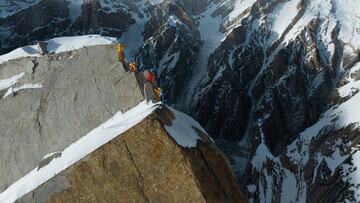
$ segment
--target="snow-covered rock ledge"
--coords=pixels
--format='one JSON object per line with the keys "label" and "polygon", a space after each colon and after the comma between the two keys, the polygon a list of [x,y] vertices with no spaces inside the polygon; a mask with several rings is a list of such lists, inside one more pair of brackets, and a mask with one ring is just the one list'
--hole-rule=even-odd
{"label": "snow-covered rock ledge", "polygon": [[[158,109],[166,108],[166,111],[170,111],[173,115],[171,123],[164,124],[164,127],[167,132],[179,146],[187,149],[197,147],[197,140],[203,140],[200,135],[199,132],[206,136],[208,136],[206,132],[198,123],[189,116],[170,107],[166,107],[160,103],[154,104],[143,101],[139,104],[125,113],[119,112],[117,113],[111,118],[69,146],[61,152],[53,152],[45,155],[39,165],[26,175],[14,183],[3,192],[0,195],[0,202],[7,203],[13,202],[35,189],[64,170],[71,166],[113,139],[119,136],[136,125]],[[208,138],[204,142],[211,140],[210,136]]]}
{"label": "snow-covered rock ledge", "polygon": [[[46,41],[48,53],[52,54],[75,50],[84,47],[99,45],[103,45],[112,44],[116,43],[116,38],[111,37],[107,37],[99,35],[85,35],[83,36],[59,37]],[[0,56],[0,64],[5,62],[11,60],[24,57],[40,57],[41,55],[37,45],[30,45],[28,46],[20,47],[6,54]]]}

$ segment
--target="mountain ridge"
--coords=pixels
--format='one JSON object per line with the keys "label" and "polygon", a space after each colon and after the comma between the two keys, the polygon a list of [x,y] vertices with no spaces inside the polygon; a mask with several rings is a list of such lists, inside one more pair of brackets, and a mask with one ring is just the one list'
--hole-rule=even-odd
{"label": "mountain ridge", "polygon": [[[357,65],[360,60],[359,40],[360,35],[357,31],[360,27],[358,15],[359,7],[356,1],[312,0],[271,1],[255,0],[203,0],[199,1],[179,0],[163,0],[153,4],[149,3],[122,1],[123,5],[116,6],[111,3],[104,6],[102,0],[92,4],[84,4],[79,18],[87,19],[86,11],[95,9],[106,10],[126,16],[122,18],[122,29],[118,29],[118,25],[108,24],[104,27],[113,27],[121,31],[113,34],[125,44],[135,31],[136,37],[138,44],[130,43],[127,56],[136,60],[142,69],[157,68],[163,93],[164,102],[189,114],[200,122],[227,155],[242,187],[248,190],[247,196],[254,201],[281,201],[280,193],[273,192],[290,188],[296,196],[284,196],[282,201],[292,201],[321,200],[312,197],[314,189],[313,185],[320,185],[321,180],[312,181],[313,175],[304,175],[294,168],[309,167],[305,170],[316,170],[321,169],[318,173],[341,184],[339,179],[334,179],[338,174],[328,173],[329,163],[316,159],[317,149],[312,149],[310,162],[297,160],[290,164],[287,149],[300,145],[299,153],[313,144],[326,151],[334,153],[339,145],[332,141],[329,145],[301,140],[304,132],[321,121],[336,106],[344,107],[347,100],[356,101],[358,89],[357,82]],[[348,130],[339,131],[339,129],[322,126],[327,133],[314,134],[310,136],[325,139],[333,133],[336,141],[344,131],[352,135],[358,133],[357,128],[342,126]],[[92,24],[89,30],[81,29],[89,26],[85,23],[79,27],[73,26],[74,33],[87,34],[91,30],[97,33],[108,34],[112,33],[100,29],[100,25]],[[345,149],[344,154],[357,156],[355,151]],[[335,201],[337,197],[324,193],[329,201]],[[338,163],[335,168],[350,167],[344,163]],[[282,174],[273,179],[268,176],[270,172],[276,174]],[[332,111],[342,118],[347,118],[339,111]],[[92,15],[98,22],[102,21],[100,16]],[[269,167],[274,165],[278,167],[272,172]],[[356,141],[350,144],[356,150]],[[257,159],[260,155],[269,159]],[[139,23],[132,24],[130,18]],[[349,194],[346,198],[357,198]],[[351,115],[351,110],[347,110],[347,115]],[[33,26],[29,31],[37,30]],[[7,33],[7,27],[1,33]],[[283,184],[282,179],[289,181]]]}

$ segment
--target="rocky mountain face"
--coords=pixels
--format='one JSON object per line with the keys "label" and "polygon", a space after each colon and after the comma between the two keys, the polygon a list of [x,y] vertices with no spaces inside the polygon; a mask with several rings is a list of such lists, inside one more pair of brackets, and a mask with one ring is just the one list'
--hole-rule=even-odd
{"label": "rocky mountain face", "polygon": [[[139,62],[141,68],[156,68],[162,89],[164,101],[190,114],[199,121],[216,140],[218,145],[228,156],[241,186],[245,189],[250,200],[257,202],[353,201],[358,201],[356,188],[359,183],[355,177],[356,173],[358,121],[353,115],[357,113],[358,72],[360,31],[359,8],[357,1],[309,0],[202,0],[118,1],[81,1],[77,19],[70,21],[70,5],[68,1],[57,2],[62,5],[64,18],[53,18],[46,23],[50,27],[62,26],[56,20],[62,19],[70,23],[50,35],[42,34],[33,39],[41,39],[64,34],[83,34],[92,32],[116,36],[119,40],[127,45],[127,57]],[[3,40],[2,53],[26,43],[20,39],[28,39],[22,34],[14,31],[16,23],[8,23],[13,18],[20,19],[34,7],[52,1],[40,1],[36,4],[5,17],[0,18],[0,36],[8,36],[10,40]],[[124,15],[117,23],[102,22],[101,12],[105,16]],[[33,26],[27,27],[27,32],[35,32],[41,28],[34,19]],[[108,30],[115,30],[119,33],[112,33]]]}
{"label": "rocky mountain face", "polygon": [[[224,154],[218,149],[202,127],[188,116],[162,104],[146,104],[135,75],[125,70],[122,64],[118,62],[117,52],[113,45],[96,45],[49,55],[16,58],[0,64],[0,76],[1,148],[1,161],[0,174],[0,202],[114,202],[118,201],[137,202],[247,202],[237,183],[236,179]],[[54,40],[48,43],[48,48],[52,46]]]}
{"label": "rocky mountain face", "polygon": [[2,191],[37,165],[44,155],[50,152],[60,151],[109,118],[118,111],[126,111],[144,99],[142,95],[136,80],[131,74],[126,73],[117,60],[117,53],[111,45],[105,45],[81,49],[69,52],[61,53],[47,57],[40,57],[34,58],[30,57],[17,59],[0,64],[0,76],[2,80],[16,77],[10,89],[0,85],[0,89],[1,135],[2,144],[0,149],[1,153],[0,158],[4,164],[0,168],[0,190]]}

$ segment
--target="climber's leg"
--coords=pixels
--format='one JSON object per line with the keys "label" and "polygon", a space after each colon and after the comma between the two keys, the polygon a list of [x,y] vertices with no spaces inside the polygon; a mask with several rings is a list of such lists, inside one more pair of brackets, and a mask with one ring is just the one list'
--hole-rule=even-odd
{"label": "climber's leg", "polygon": [[153,86],[150,82],[146,82],[144,85],[144,95],[147,102],[152,101],[154,103],[156,103],[156,97],[154,93]]}

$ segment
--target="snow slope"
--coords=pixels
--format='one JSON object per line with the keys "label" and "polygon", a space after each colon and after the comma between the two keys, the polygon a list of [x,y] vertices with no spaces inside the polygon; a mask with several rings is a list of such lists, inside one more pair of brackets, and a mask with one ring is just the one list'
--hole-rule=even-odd
{"label": "snow slope", "polygon": [[273,23],[272,27],[273,35],[270,40],[271,40],[271,42],[281,37],[281,36],[293,20],[297,14],[298,12],[297,6],[300,2],[300,0],[292,0],[279,5],[275,10],[271,16],[273,19]]}
{"label": "snow slope", "polygon": [[222,21],[221,15],[216,17],[212,16],[213,12],[216,10],[217,6],[213,4],[211,4],[208,9],[204,12],[200,18],[199,29],[203,43],[197,61],[194,65],[193,72],[190,79],[189,83],[190,87],[188,88],[190,91],[186,96],[186,100],[188,104],[193,100],[192,96],[197,93],[197,87],[196,87],[204,76],[207,75],[208,69],[208,63],[210,56],[221,43],[221,40],[225,37],[226,33],[220,32],[220,28]]}
{"label": "snow slope", "polygon": [[[156,109],[160,107],[160,103],[156,104],[143,102],[139,104],[125,113],[119,112],[98,127],[94,129],[61,152],[51,153],[44,156],[43,160],[48,158],[55,154],[56,154],[51,161],[47,165],[35,168],[30,172],[7,188],[4,192],[0,194],[0,202],[5,203],[13,202],[29,192],[33,190],[59,173],[72,165],[111,140],[120,135],[140,122],[149,115]],[[169,107],[176,117],[171,126],[165,126],[166,130],[181,147],[188,148],[195,147],[198,139],[202,139],[198,135],[194,128],[198,129],[207,135],[204,129],[195,121],[189,116]]]}
{"label": "snow slope", "polygon": [[[317,122],[300,133],[296,140],[289,145],[286,150],[285,159],[290,161],[286,163],[303,169],[313,162],[315,166],[312,178],[312,183],[319,178],[320,164],[324,163],[329,171],[329,176],[333,176],[338,168],[340,170],[341,179],[349,186],[349,190],[355,193],[352,197],[357,199],[346,199],[352,202],[360,202],[360,193],[357,191],[360,186],[360,180],[358,177],[360,173],[360,155],[358,146],[353,146],[350,141],[345,141],[346,137],[346,133],[341,135],[337,140],[333,140],[334,143],[329,143],[328,152],[317,151],[314,156],[312,141],[317,140],[324,139],[324,132],[330,129],[332,132],[343,129],[350,126],[354,131],[360,128],[360,100],[358,71],[360,70],[360,63],[358,63],[345,73],[345,80],[337,90],[340,97],[344,100],[341,104],[336,104],[323,113]],[[260,177],[257,184],[258,188],[254,191],[252,184],[248,185],[248,192],[254,195],[257,190],[259,193],[258,197],[260,202],[271,202],[277,189],[274,186],[280,183],[282,189],[281,202],[306,202],[307,192],[309,186],[304,173],[295,173],[283,166],[280,157],[274,157],[265,145],[262,142],[258,147],[254,156],[251,161],[253,171],[260,172]],[[272,165],[271,169],[267,168],[270,163]],[[348,162],[347,159],[351,159],[351,163]],[[275,182],[274,176],[277,177]]]}
{"label": "snow slope", "polygon": [[247,9],[253,5],[256,1],[257,0],[236,0],[233,11],[229,14],[228,19],[229,17],[229,21],[231,21],[235,19],[237,17]]}
{"label": "snow slope", "polygon": [[[49,53],[59,53],[73,50],[81,48],[86,46],[90,46],[106,44],[113,44],[116,42],[116,38],[106,37],[98,35],[83,35],[85,36],[62,37],[56,38],[46,41],[48,44],[47,46]],[[36,57],[41,56],[38,51],[37,45],[28,45],[30,46],[21,47],[16,49],[11,52],[0,56],[0,64],[7,61],[18,58],[25,57]]]}
{"label": "snow slope", "polygon": [[[334,126],[337,130],[347,126],[351,124],[355,124],[354,127],[358,127],[360,123],[360,94],[358,93],[351,97],[351,98],[339,105],[331,108],[323,114],[320,120],[312,126],[308,128],[300,134],[300,137],[291,144],[288,148],[288,156],[292,161],[297,163],[301,162],[304,164],[308,161],[309,157],[309,146],[312,139],[316,138],[324,128],[330,126]],[[342,96],[350,96],[344,93],[344,89],[351,89],[358,88],[358,82],[352,79],[348,81],[349,83],[338,89],[338,90]],[[360,66],[360,63],[357,63],[353,69],[358,70]],[[302,147],[300,151],[297,146],[300,141],[302,142]],[[350,75],[352,72],[350,70]]]}

